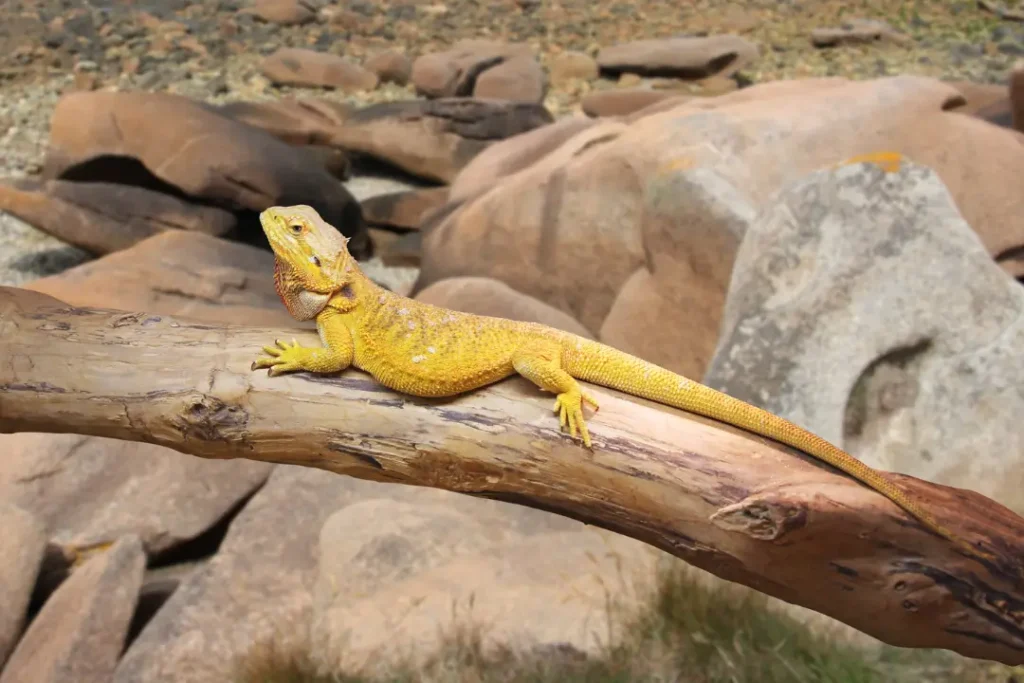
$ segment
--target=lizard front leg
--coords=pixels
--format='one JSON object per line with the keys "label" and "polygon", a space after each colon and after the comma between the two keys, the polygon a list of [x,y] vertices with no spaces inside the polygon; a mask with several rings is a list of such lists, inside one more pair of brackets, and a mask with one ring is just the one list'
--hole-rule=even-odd
{"label": "lizard front leg", "polygon": [[275,339],[276,346],[262,347],[267,356],[262,356],[253,362],[251,370],[269,367],[268,375],[272,376],[295,371],[306,371],[318,373],[333,373],[342,371],[351,365],[354,351],[353,342],[350,330],[343,324],[339,314],[335,311],[328,309],[321,313],[317,320],[317,328],[324,346],[318,348],[302,347],[293,339],[291,344]]}
{"label": "lizard front leg", "polygon": [[553,410],[559,414],[560,426],[564,429],[567,425],[573,438],[579,433],[586,447],[591,448],[590,436],[583,416],[582,403],[587,401],[596,411],[599,407],[593,397],[582,391],[578,382],[562,368],[561,345],[553,341],[538,341],[529,343],[518,349],[513,356],[512,363],[517,373],[529,380],[543,390],[557,394]]}

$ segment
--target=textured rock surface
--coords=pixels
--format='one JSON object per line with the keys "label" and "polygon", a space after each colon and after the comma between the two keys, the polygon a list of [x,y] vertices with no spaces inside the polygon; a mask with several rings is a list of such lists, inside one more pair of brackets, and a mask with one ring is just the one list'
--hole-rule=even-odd
{"label": "textured rock surface", "polygon": [[750,229],[739,251],[723,323],[723,335],[705,381],[735,396],[786,417],[845,448],[870,465],[980,492],[1019,512],[1024,512],[1024,436],[1019,428],[1024,409],[1024,364],[1024,290],[995,265],[979,238],[958,212],[952,196],[934,171],[905,161],[900,170],[887,172],[875,164],[854,164],[814,174],[786,188]]}
{"label": "textured rock surface", "polygon": [[41,563],[47,539],[44,525],[28,512],[5,501],[0,504],[0,528],[3,532],[0,536],[0,672],[5,661],[20,636],[29,602]]}
{"label": "textured rock surface", "polygon": [[0,676],[0,683],[108,683],[120,655],[137,600],[146,564],[146,557],[139,539],[129,536],[120,540],[109,549],[93,557],[80,567],[51,595],[22,638]]}
{"label": "textured rock surface", "polygon": [[234,521],[216,556],[187,578],[125,653],[113,679],[115,683],[156,683],[174,679],[196,683],[221,683],[232,679],[237,658],[270,641],[287,647],[292,638],[304,639],[312,607],[312,590],[316,575],[318,532],[329,514],[359,495],[368,495],[382,486],[322,471],[294,466],[278,466],[264,487]]}

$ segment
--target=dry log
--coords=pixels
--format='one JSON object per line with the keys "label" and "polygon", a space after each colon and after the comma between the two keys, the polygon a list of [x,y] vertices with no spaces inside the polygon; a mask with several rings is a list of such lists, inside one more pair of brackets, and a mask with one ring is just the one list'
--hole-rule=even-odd
{"label": "dry log", "polygon": [[892,476],[955,531],[993,550],[1001,560],[986,565],[957,553],[948,542],[924,529],[885,498],[799,452],[719,423],[597,389],[603,408],[589,419],[595,447],[590,453],[561,433],[547,397],[519,377],[452,400],[420,399],[393,394],[356,369],[329,378],[302,374],[272,378],[249,367],[261,347],[279,336],[315,345],[315,335],[305,331],[215,326],[143,313],[75,308],[26,289],[0,288],[0,431],[69,432],[156,443],[203,458],[245,458],[315,467],[366,479],[441,488],[545,509],[640,539],[719,576],[831,616],[893,645],[947,649],[1016,666],[1024,662],[1024,589],[1019,578],[1024,547],[1024,519],[979,494],[898,475]]}

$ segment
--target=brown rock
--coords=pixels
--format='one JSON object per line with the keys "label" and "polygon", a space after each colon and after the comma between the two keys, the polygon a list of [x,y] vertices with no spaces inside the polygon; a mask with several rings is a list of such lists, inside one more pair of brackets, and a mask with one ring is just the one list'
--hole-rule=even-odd
{"label": "brown rock", "polygon": [[161,446],[79,435],[20,433],[0,436],[0,447],[6,455],[0,466],[0,496],[35,515],[46,526],[50,541],[60,547],[66,557],[73,558],[84,549],[130,535],[139,537],[149,554],[160,554],[205,532],[266,480],[272,465],[254,461],[221,461],[181,457],[177,452]]}
{"label": "brown rock", "polygon": [[[452,207],[424,236],[422,271],[414,292],[442,279],[461,276],[493,277],[574,317],[605,340],[614,338],[610,327],[638,329],[638,321],[659,321],[627,345],[620,336],[614,345],[669,367],[694,367],[703,361],[718,327],[708,312],[722,292],[672,284],[704,282],[724,290],[729,283],[721,274],[735,254],[727,239],[708,239],[709,232],[731,232],[737,241],[745,230],[743,216],[758,209],[778,188],[803,174],[860,155],[899,150],[914,161],[934,168],[948,187],[962,213],[992,255],[1002,262],[1024,244],[1024,230],[1018,220],[1021,196],[1006,180],[1024,174],[1021,134],[946,109],[963,101],[959,91],[934,79],[904,76],[866,81],[828,79],[759,85],[714,98],[701,98],[623,123],[604,120],[581,132],[525,170]],[[620,298],[630,315],[604,325]]]}
{"label": "brown rock", "polygon": [[599,74],[599,68],[595,59],[585,53],[574,51],[566,51],[553,58],[549,65],[549,73],[552,86],[560,87],[576,80],[595,80]]}
{"label": "brown rock", "polygon": [[217,108],[218,112],[234,120],[260,129],[285,142],[296,145],[320,145],[327,144],[354,108],[345,103],[313,98],[301,98],[254,102],[238,101],[224,104]]}
{"label": "brown rock", "polygon": [[418,94],[430,97],[464,97],[473,95],[477,77],[486,70],[514,57],[532,57],[533,53],[527,44],[511,44],[487,40],[464,40],[456,43],[447,51],[419,56],[412,64],[411,80]]}
{"label": "brown rock", "polygon": [[17,506],[5,502],[0,504],[0,526],[3,530],[0,540],[0,671],[21,635],[23,624],[43,557],[47,539],[45,528],[34,516]]}
{"label": "brown rock", "polygon": [[233,230],[237,222],[235,215],[221,209],[189,203],[170,195],[134,186],[106,183],[79,183],[57,180],[46,181],[18,180],[7,184],[0,184],[0,208],[41,230],[94,255],[101,255],[127,248],[146,238],[166,230],[188,230],[216,236],[226,235]]}
{"label": "brown rock", "polygon": [[832,47],[844,44],[855,44],[885,42],[901,44],[908,44],[914,42],[909,37],[896,31],[887,22],[870,19],[851,19],[837,28],[830,28],[814,29],[811,34],[811,42],[816,47]]}
{"label": "brown rock", "polygon": [[317,160],[332,176],[340,180],[347,180],[351,178],[352,174],[352,163],[347,153],[343,150],[333,147],[325,145],[311,145],[305,147],[305,151],[313,158]]}
{"label": "brown rock", "polygon": [[255,0],[252,8],[244,8],[241,13],[251,14],[265,21],[282,25],[298,25],[313,22],[316,18],[316,7],[312,3],[301,0]]}
{"label": "brown rock", "polygon": [[191,232],[167,231],[143,241],[129,249],[111,254],[55,275],[30,282],[25,287],[52,296],[71,305],[113,308],[189,318],[213,323],[303,327],[288,314],[273,286],[273,254],[267,250]]}
{"label": "brown rock", "polygon": [[278,465],[267,483],[235,518],[216,555],[202,569],[187,577],[121,658],[112,683],[157,683],[171,679],[196,683],[221,683],[235,679],[237,662],[257,648],[271,646],[288,651],[293,645],[302,646],[312,611],[312,594],[317,574],[317,547],[321,527],[331,513],[358,499],[387,495],[391,487],[300,466]]}
{"label": "brown rock", "polygon": [[388,193],[369,197],[361,203],[364,218],[369,225],[382,226],[412,230],[419,230],[421,218],[425,212],[437,209],[445,203],[449,191],[447,187],[440,187]]}
{"label": "brown rock", "polygon": [[422,252],[422,233],[415,231],[397,235],[396,239],[390,242],[380,254],[381,261],[385,266],[394,267],[405,267],[418,268],[421,262]]}
{"label": "brown rock", "polygon": [[479,277],[458,277],[440,280],[417,294],[416,299],[434,305],[473,314],[498,317],[527,322],[536,322],[590,339],[595,338],[584,326],[567,314],[525,294],[516,291],[504,283],[494,279]]}
{"label": "brown rock", "polygon": [[468,98],[445,98],[436,100],[417,100],[382,103],[366,107],[353,113],[339,130],[332,143],[351,151],[367,155],[391,164],[409,173],[444,183],[451,182],[459,170],[489,144],[549,123],[554,119],[544,107],[536,104],[479,100]]}
{"label": "brown rock", "polygon": [[697,80],[715,76],[731,76],[758,58],[758,48],[753,43],[733,34],[703,37],[683,37],[640,40],[601,49],[596,59],[601,70],[611,75],[633,73],[648,76],[667,76],[690,80]]}
{"label": "brown rock", "polygon": [[349,247],[358,258],[366,254],[368,242],[356,201],[320,164],[312,162],[308,154],[248,125],[241,124],[217,113],[215,109],[183,97],[161,93],[125,92],[96,92],[65,95],[57,104],[51,121],[50,142],[44,170],[45,177],[88,181],[117,182],[166,189],[168,184],[190,196],[231,209],[258,211],[278,204],[307,204],[314,207],[325,219],[353,238]]}
{"label": "brown rock", "polygon": [[379,81],[376,74],[337,55],[299,48],[280,48],[264,59],[260,66],[261,73],[276,84],[333,88],[347,92],[370,91],[376,88]]}
{"label": "brown rock", "polygon": [[[322,585],[337,576],[342,589],[318,591],[315,644],[330,666],[346,665],[370,675],[384,673],[401,657],[392,644],[400,641],[416,666],[448,638],[469,627],[480,636],[485,657],[507,646],[519,651],[535,648],[560,648],[599,656],[625,635],[612,627],[617,615],[637,608],[650,596],[659,552],[636,541],[602,530],[578,530],[537,534],[499,544],[487,541],[493,530],[462,524],[451,530],[451,523],[439,517],[446,512],[416,509],[393,512],[411,528],[395,534],[394,546],[400,539],[424,537],[401,545],[429,546],[421,555],[411,548],[407,553],[424,565],[423,570],[399,575],[369,594],[344,589],[345,573],[337,563],[324,567]],[[355,528],[354,506],[340,512],[333,536],[325,530],[323,555],[334,557],[329,547],[332,540],[348,549],[341,557],[368,555],[375,545],[364,541],[363,548],[344,537],[344,530]],[[428,548],[435,535],[440,549],[459,544],[461,551],[439,559],[438,566],[429,566],[438,553]],[[449,539],[457,529],[465,538]]]}
{"label": "brown rock", "polygon": [[407,84],[411,76],[412,64],[408,57],[403,53],[396,50],[387,50],[371,57],[364,64],[365,68],[376,74],[381,82],[390,82],[403,86]]}
{"label": "brown rock", "polygon": [[676,99],[683,103],[689,96],[666,90],[654,90],[642,88],[632,88],[630,89],[614,89],[594,91],[585,96],[581,101],[581,107],[584,113],[592,117],[624,116],[638,111],[655,103],[670,99]]}
{"label": "brown rock", "polygon": [[1010,75],[1009,84],[1009,95],[1012,126],[1015,130],[1024,132],[1024,64],[1018,63],[1013,68]]}
{"label": "brown rock", "polygon": [[584,117],[568,116],[549,124],[493,144],[478,154],[457,176],[451,185],[448,200],[450,206],[485,191],[497,183],[500,178],[508,176],[527,168],[563,144],[573,136],[595,124],[595,120]]}
{"label": "brown rock", "polygon": [[539,63],[531,56],[519,56],[504,61],[483,71],[477,78],[473,93],[474,97],[523,102],[540,103],[544,99],[547,89],[547,78]]}
{"label": "brown rock", "polygon": [[47,601],[26,632],[0,675],[0,683],[64,683],[71,680],[77,683],[109,683],[123,646],[136,603],[146,563],[146,557],[137,538],[125,537],[108,550],[94,556],[72,574]]}

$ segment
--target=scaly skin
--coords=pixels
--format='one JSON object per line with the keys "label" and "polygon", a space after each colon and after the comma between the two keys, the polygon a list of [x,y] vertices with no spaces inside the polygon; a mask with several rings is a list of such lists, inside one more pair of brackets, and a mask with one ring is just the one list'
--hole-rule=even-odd
{"label": "scaly skin", "polygon": [[584,401],[597,408],[598,404],[576,381],[582,380],[714,419],[794,447],[850,475],[886,497],[971,556],[989,561],[993,556],[964,541],[945,528],[886,477],[825,440],[780,417],[643,360],[594,341],[541,325],[457,312],[399,296],[376,285],[363,274],[346,250],[347,240],[308,206],[273,207],[261,213],[261,223],[276,256],[275,285],[290,313],[299,320],[315,319],[324,347],[308,348],[279,341],[252,364],[254,369],[267,367],[271,375],[295,371],[335,373],[352,366],[369,373],[382,385],[405,394],[440,398],[470,391],[517,373],[557,397],[554,406],[561,425],[590,448],[591,441],[582,410]]}

